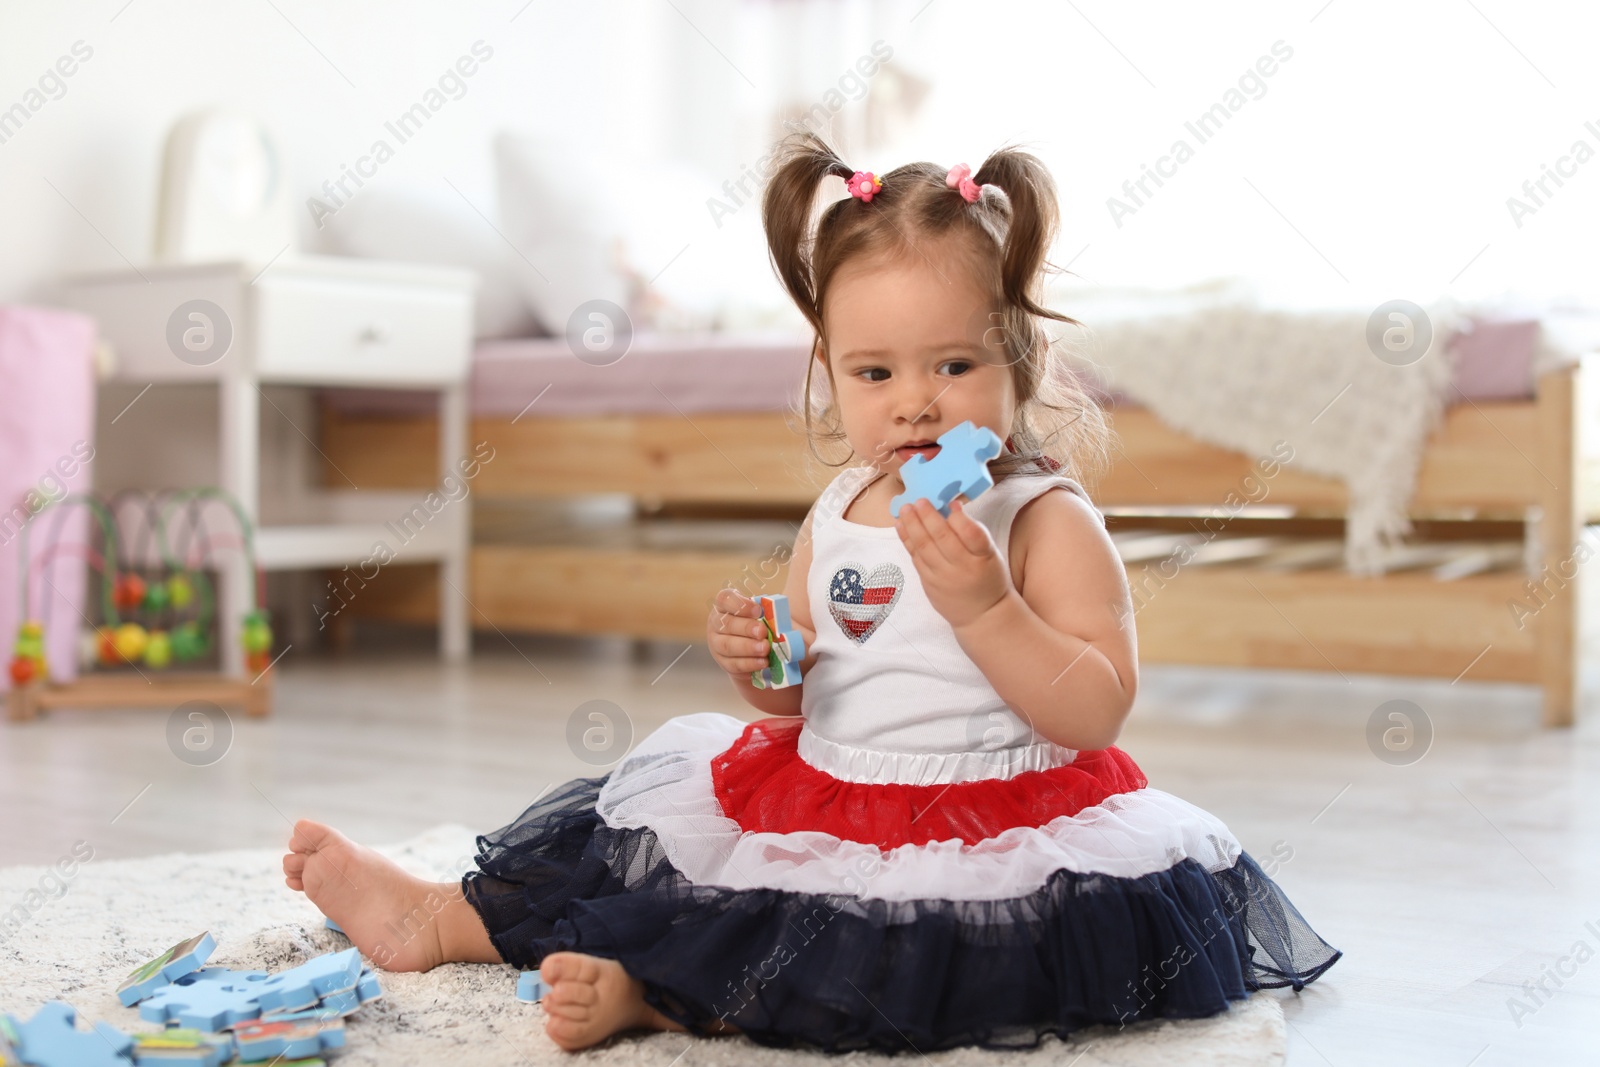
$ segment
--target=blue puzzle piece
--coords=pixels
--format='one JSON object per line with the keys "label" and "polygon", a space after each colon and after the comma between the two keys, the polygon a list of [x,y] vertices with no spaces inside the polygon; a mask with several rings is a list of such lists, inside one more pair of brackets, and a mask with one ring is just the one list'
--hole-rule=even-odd
{"label": "blue puzzle piece", "polygon": [[519,976],[516,992],[517,1000],[525,1002],[537,1002],[549,991],[549,987],[543,982],[539,971],[523,971]]}
{"label": "blue puzzle piece", "polygon": [[898,517],[903,506],[917,499],[928,499],[942,515],[948,518],[951,504],[956,497],[964,495],[969,502],[994,485],[986,463],[997,457],[1003,448],[999,437],[987,428],[975,426],[969,419],[937,438],[941,449],[931,461],[920,455],[914,456],[900,467],[900,477],[907,491],[892,498],[890,505],[891,516]]}
{"label": "blue puzzle piece", "polygon": [[206,967],[175,980],[172,984],[185,987],[200,982],[227,982],[243,988],[265,980],[271,976],[266,971],[236,971],[223,967]]}
{"label": "blue puzzle piece", "polygon": [[132,1062],[128,1055],[133,1042],[131,1037],[102,1022],[95,1023],[92,1031],[76,1030],[76,1012],[70,1005],[60,1001],[51,1001],[40,1008],[27,1023],[8,1016],[9,1029],[16,1035],[14,1043],[22,1061],[35,1067],[130,1067]]}
{"label": "blue puzzle piece", "polygon": [[356,988],[324,995],[316,1006],[293,1012],[263,1012],[262,1021],[294,1021],[304,1019],[317,1019],[336,1018],[351,1014],[365,1004],[382,996],[382,991],[377,975],[370,969],[363,969]]}
{"label": "blue puzzle piece", "polygon": [[325,918],[324,924],[326,928],[342,935],[348,936],[342,928],[330,918]]}
{"label": "blue puzzle piece", "polygon": [[277,974],[258,984],[258,999],[262,1013],[300,1010],[315,1007],[323,997],[357,988],[363,969],[359,949],[346,950],[317,957],[297,967]]}
{"label": "blue puzzle piece", "polygon": [[214,1032],[235,1024],[257,1018],[262,1010],[256,995],[263,982],[237,983],[215,978],[194,980],[184,984],[176,982],[159,990],[139,1006],[140,1017],[146,1021],[162,1024],[175,1023],[182,1027]]}
{"label": "blue puzzle piece", "polygon": [[245,1023],[235,1028],[235,1040],[238,1046],[238,1057],[241,1062],[255,1062],[283,1057],[313,1056],[326,1050],[343,1047],[346,1041],[343,1020],[323,1021],[264,1021]]}
{"label": "blue puzzle piece", "polygon": [[383,991],[377,974],[369,968],[364,968],[361,973],[356,990],[359,1000],[359,1004],[365,1004],[382,996]]}
{"label": "blue puzzle piece", "polygon": [[[336,1021],[351,1013],[340,1011],[328,1006],[328,1000],[326,999],[316,1007],[294,1012],[285,1012],[262,1017],[259,1022],[277,1022]],[[348,991],[344,994],[336,994],[335,999],[352,995],[355,991]]]}
{"label": "blue puzzle piece", "polygon": [[154,993],[158,989],[200,968],[215,949],[216,942],[207,931],[174,946],[160,956],[144,964],[134,972],[118,987],[117,994],[122,1004],[130,1007]]}
{"label": "blue puzzle piece", "polygon": [[233,1039],[227,1035],[210,1034],[188,1029],[168,1029],[160,1033],[136,1035],[132,1051],[135,1063],[142,1067],[190,1067],[197,1064],[207,1067],[217,1067],[233,1058]]}

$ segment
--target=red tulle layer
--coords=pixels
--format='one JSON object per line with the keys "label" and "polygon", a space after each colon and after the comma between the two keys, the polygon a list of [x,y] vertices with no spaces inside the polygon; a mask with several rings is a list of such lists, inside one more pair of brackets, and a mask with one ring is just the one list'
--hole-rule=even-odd
{"label": "red tulle layer", "polygon": [[1024,772],[1009,779],[991,779],[929,786],[846,782],[806,763],[796,751],[803,720],[796,718],[753,721],[730,747],[711,761],[713,787],[724,814],[749,832],[821,831],[840,839],[873,844],[884,849],[956,839],[972,845],[1018,826],[1037,827],[1095,805],[1112,795],[1144,788],[1148,781],[1130,756],[1116,747],[1079,752],[1073,763],[1048,770]]}

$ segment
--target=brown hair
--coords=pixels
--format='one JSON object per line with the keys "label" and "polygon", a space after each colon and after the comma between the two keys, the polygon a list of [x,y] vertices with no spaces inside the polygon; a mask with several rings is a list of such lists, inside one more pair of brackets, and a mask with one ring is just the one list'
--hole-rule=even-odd
{"label": "brown hair", "polygon": [[946,184],[947,169],[926,161],[907,164],[887,173],[869,203],[850,196],[832,203],[815,219],[815,205],[821,181],[830,176],[848,180],[855,171],[815,132],[791,126],[792,132],[777,144],[761,210],[773,269],[816,333],[801,403],[811,456],[828,467],[840,467],[855,455],[831,464],[817,452],[817,441],[842,442],[846,438],[830,390],[819,409],[813,402],[813,371],[824,342],[823,306],[829,283],[844,263],[857,256],[915,252],[917,239],[965,234],[977,278],[988,287],[1012,373],[1018,405],[1010,435],[1015,452],[1006,451],[989,466],[995,476],[1042,471],[1054,460],[1065,474],[1084,482],[1097,476],[1108,466],[1110,431],[1103,411],[1054,348],[1041,320],[1082,324],[1039,303],[1045,272],[1060,272],[1044,259],[1059,221],[1054,184],[1045,166],[1034,156],[1010,146],[991,154],[970,177],[982,190],[971,204]]}

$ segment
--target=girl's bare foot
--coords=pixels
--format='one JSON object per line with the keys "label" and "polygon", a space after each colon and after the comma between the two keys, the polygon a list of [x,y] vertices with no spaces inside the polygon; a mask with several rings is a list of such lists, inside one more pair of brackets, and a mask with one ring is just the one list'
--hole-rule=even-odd
{"label": "girl's bare foot", "polygon": [[328,826],[304,819],[296,824],[282,865],[288,887],[303,892],[329,918],[337,923],[359,950],[381,967],[393,971],[424,971],[447,961],[501,963],[473,907],[462,897],[459,884],[433,883],[410,875],[379,853],[356,844]]}
{"label": "girl's bare foot", "polygon": [[[637,1028],[685,1032],[686,1028],[645,1003],[643,983],[629,976],[618,961],[574,952],[555,952],[543,959],[539,975],[551,989],[541,1000],[547,1015],[546,1034],[562,1049],[573,1051],[592,1046],[620,1031]],[[715,1032],[736,1033],[734,1026],[720,1022]]]}

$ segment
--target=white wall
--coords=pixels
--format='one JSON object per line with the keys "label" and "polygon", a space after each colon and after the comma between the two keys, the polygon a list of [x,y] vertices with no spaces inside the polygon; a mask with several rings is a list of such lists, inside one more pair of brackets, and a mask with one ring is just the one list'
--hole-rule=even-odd
{"label": "white wall", "polygon": [[[1589,53],[1600,20],[1591,4],[1431,0],[1399,5],[1360,0],[1211,5],[1010,0],[974,8],[939,0],[603,0],[591,3],[426,3],[421,0],[237,0],[109,0],[55,5],[38,0],[0,7],[0,109],[11,106],[80,39],[95,53],[0,151],[0,299],[23,299],[60,271],[142,260],[152,240],[159,153],[166,130],[183,111],[213,102],[255,110],[275,125],[292,151],[298,202],[366,148],[382,126],[480,38],[496,55],[381,173],[379,182],[453,182],[479,205],[494,204],[488,137],[502,126],[569,132],[597,145],[694,163],[706,176],[708,196],[759,154],[774,104],[816,101],[879,38],[895,49],[895,63],[934,82],[912,126],[874,151],[861,143],[857,101],[838,120],[854,162],[880,172],[912,158],[973,162],[1007,139],[1025,139],[1053,165],[1066,208],[1060,257],[1093,282],[1174,285],[1217,274],[1246,274],[1286,301],[1367,303],[1398,296],[1597,293],[1600,262],[1585,246],[1600,229],[1600,157],[1584,165],[1518,228],[1506,204],[1581,139],[1600,151],[1600,77]],[[1294,53],[1215,138],[1119,228],[1106,205],[1279,39]],[[692,246],[681,266],[715,262],[719,234],[698,202],[671,220]]]}
{"label": "white wall", "polygon": [[[648,0],[596,4],[514,0],[491,4],[449,4],[416,0],[355,0],[327,5],[295,0],[107,0],[94,3],[12,3],[0,8],[0,111],[27,100],[29,91],[78,41],[93,53],[66,82],[59,99],[49,99],[0,145],[0,300],[27,299],[61,272],[145,262],[153,248],[161,150],[173,120],[191,109],[218,104],[258,114],[274,129],[288,153],[303,249],[317,250],[320,240],[304,201],[384,135],[383,124],[408,108],[481,39],[494,53],[452,99],[382,168],[374,183],[455,185],[492,219],[496,215],[490,139],[501,128],[569,135],[581,144],[654,158],[685,158],[683,129],[708,125],[683,100],[687,92],[727,92],[732,72],[674,59],[702,39],[669,5]],[[699,22],[717,24],[729,0],[684,0]],[[733,131],[720,115],[713,122],[724,137]],[[725,167],[737,162],[711,157],[704,164]]]}
{"label": "white wall", "polygon": [[[994,19],[942,19],[934,51],[952,58],[927,110],[929,125],[913,148],[944,158],[973,158],[1005,137],[1036,138],[1065,194],[1063,253],[1087,279],[1123,284],[1178,284],[1212,274],[1243,274],[1287,302],[1373,304],[1397,296],[1423,302],[1447,292],[1469,300],[1519,290],[1536,294],[1578,293],[1600,301],[1600,258],[1590,253],[1600,228],[1600,156],[1587,163],[1519,229],[1505,203],[1580,138],[1600,151],[1600,77],[1591,52],[1599,28],[1595,5],[1572,2],[1309,0],[1291,3],[1027,5],[1053,14],[1029,33]],[[1114,226],[1105,202],[1184,134],[1182,123],[1211,105],[1279,38],[1295,51],[1251,101],[1135,215]]]}

